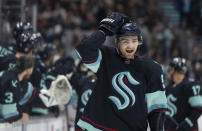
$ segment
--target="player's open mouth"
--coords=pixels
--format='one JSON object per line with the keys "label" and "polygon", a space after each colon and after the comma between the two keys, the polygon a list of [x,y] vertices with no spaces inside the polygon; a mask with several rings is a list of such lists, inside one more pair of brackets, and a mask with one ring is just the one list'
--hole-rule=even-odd
{"label": "player's open mouth", "polygon": [[126,50],[127,53],[132,53],[134,51],[132,50]]}

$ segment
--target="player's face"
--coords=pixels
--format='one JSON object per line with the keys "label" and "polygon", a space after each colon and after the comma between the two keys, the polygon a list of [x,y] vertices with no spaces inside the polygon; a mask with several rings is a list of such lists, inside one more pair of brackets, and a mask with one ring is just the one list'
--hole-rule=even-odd
{"label": "player's face", "polygon": [[122,37],[119,37],[118,43],[118,47],[123,57],[129,59],[134,59],[134,56],[136,52],[138,45],[138,37],[136,36],[126,36]]}
{"label": "player's face", "polygon": [[168,76],[170,80],[171,80],[174,73],[174,68],[169,68],[168,71]]}

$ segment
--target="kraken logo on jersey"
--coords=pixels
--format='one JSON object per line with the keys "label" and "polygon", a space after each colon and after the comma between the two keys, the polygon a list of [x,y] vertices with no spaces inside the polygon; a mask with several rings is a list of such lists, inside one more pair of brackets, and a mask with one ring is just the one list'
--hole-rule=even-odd
{"label": "kraken logo on jersey", "polygon": [[0,57],[4,57],[8,55],[13,54],[13,53],[14,52],[10,51],[11,49],[11,47],[9,47],[10,50],[6,49],[6,48],[0,46]]}
{"label": "kraken logo on jersey", "polygon": [[17,64],[9,63],[9,65],[8,70],[9,70],[13,69],[16,65]]}
{"label": "kraken logo on jersey", "polygon": [[177,113],[177,109],[174,103],[173,105],[173,102],[177,101],[177,98],[175,97],[171,94],[170,93],[167,97],[168,105],[168,110],[170,111],[166,111],[166,115],[170,115],[168,116],[172,117]]}
{"label": "kraken logo on jersey", "polygon": [[12,85],[13,87],[17,87],[17,85],[18,81],[16,80],[12,80]]}
{"label": "kraken logo on jersey", "polygon": [[[89,99],[91,94],[92,94],[92,90],[90,89],[87,90],[83,93],[81,97],[81,101],[84,106],[86,105]],[[80,109],[80,112],[83,112],[84,111],[84,107]]]}
{"label": "kraken logo on jersey", "polygon": [[[124,77],[126,77],[129,82],[133,85],[138,85],[139,83],[139,82],[135,80],[129,72],[121,72],[117,74],[112,78],[112,84],[114,88],[117,92],[118,93],[123,97],[124,101],[123,105],[118,97],[114,96],[109,96],[108,98],[117,106],[118,110],[120,110],[124,109],[128,107],[130,103],[130,100],[128,95],[129,94],[132,100],[131,102],[131,106],[133,106],[135,103],[135,96],[133,92],[124,82]],[[125,93],[126,91],[128,94]]]}

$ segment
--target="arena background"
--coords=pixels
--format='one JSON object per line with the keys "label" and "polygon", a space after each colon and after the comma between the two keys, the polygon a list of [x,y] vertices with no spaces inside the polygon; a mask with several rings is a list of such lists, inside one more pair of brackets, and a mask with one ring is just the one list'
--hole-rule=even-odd
{"label": "arena background", "polygon": [[[55,44],[58,50],[58,56],[71,56],[75,59],[78,59],[73,51],[74,47],[78,44],[81,39],[92,32],[97,29],[99,21],[112,11],[115,11],[127,14],[135,19],[141,28],[143,37],[144,43],[139,49],[140,54],[147,55],[162,64],[166,71],[168,63],[173,57],[178,56],[186,58],[188,62],[189,71],[188,75],[192,78],[196,79],[202,82],[202,12],[202,0],[119,0],[0,0],[0,42],[12,43],[13,39],[12,34],[12,29],[16,22],[23,21],[31,21],[35,31],[39,31],[42,35],[45,41]],[[4,123],[0,123],[0,130],[4,131],[4,130],[8,131],[12,130],[19,131],[30,131],[34,130],[43,131],[65,131],[69,129],[72,130],[76,105],[76,95],[73,94],[72,102],[66,106],[60,108],[61,113],[57,118],[52,114],[49,115],[31,118],[28,123],[23,125],[18,123],[12,124]],[[107,38],[105,44],[113,43],[114,38]],[[199,123],[200,127],[200,131],[202,131],[202,119]]]}

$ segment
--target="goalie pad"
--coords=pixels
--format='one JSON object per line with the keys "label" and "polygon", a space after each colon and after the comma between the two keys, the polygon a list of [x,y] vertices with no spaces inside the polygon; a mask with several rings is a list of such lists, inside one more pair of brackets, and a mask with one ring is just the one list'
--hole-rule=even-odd
{"label": "goalie pad", "polygon": [[63,75],[58,75],[56,79],[57,80],[52,81],[51,86],[48,90],[44,89],[40,90],[40,92],[39,96],[43,102],[47,107],[49,107],[57,105],[64,105],[68,103],[69,102],[72,95],[72,87],[67,78]]}

